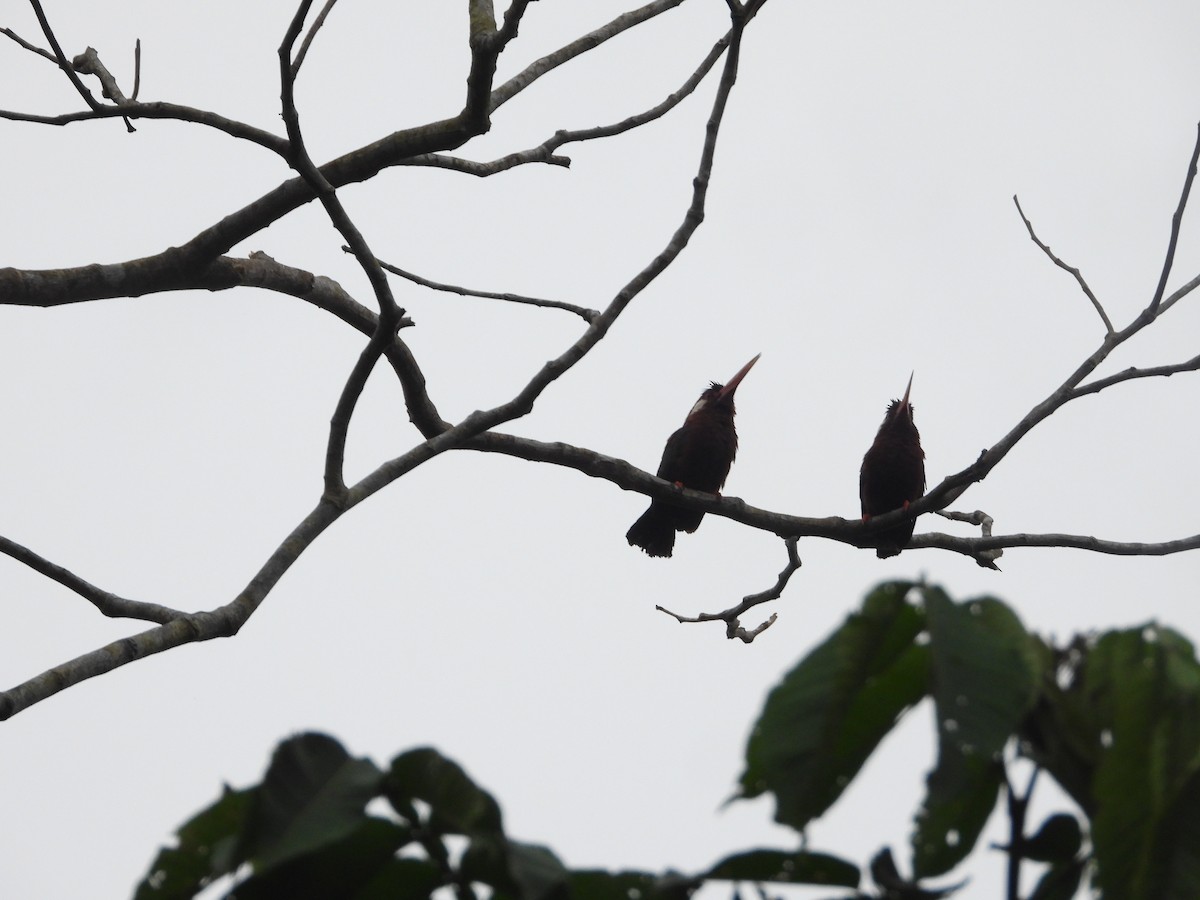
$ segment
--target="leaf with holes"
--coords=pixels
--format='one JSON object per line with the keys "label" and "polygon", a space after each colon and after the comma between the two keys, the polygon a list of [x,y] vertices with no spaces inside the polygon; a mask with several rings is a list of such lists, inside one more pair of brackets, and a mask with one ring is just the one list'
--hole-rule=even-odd
{"label": "leaf with holes", "polygon": [[798,664],[769,695],[747,746],[745,771],[741,779],[741,797],[752,798],[770,790],[776,797],[776,820],[801,831],[809,821],[825,812],[838,798],[885,735],[893,728],[905,711],[919,701],[926,693],[928,651],[916,642],[925,622],[922,612],[906,600],[909,582],[884,583],[867,596],[862,608]]}
{"label": "leaf with holes", "polygon": [[1042,664],[1038,648],[1012,610],[998,600],[987,598],[955,603],[939,588],[923,588],[929,635],[931,691],[935,700],[939,744],[937,765],[927,778],[927,796],[918,814],[913,841],[913,870],[917,879],[945,873],[962,860],[973,848],[994,807],[1004,776],[1002,751],[1036,701],[1042,677]]}

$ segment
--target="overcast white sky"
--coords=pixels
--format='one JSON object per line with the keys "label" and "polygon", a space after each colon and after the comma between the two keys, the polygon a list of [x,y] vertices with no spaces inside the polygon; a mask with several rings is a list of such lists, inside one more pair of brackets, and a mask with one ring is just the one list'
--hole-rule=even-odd
{"label": "overcast white sky", "polygon": [[[513,836],[551,845],[570,866],[699,870],[730,851],[796,840],[772,824],[769,800],[717,810],[738,778],[746,735],[768,689],[882,579],[926,577],[959,597],[990,593],[1011,602],[1029,628],[1058,637],[1156,619],[1198,636],[1200,556],[1123,560],[1074,551],[1009,550],[996,574],[949,553],[913,550],[891,560],[812,539],[799,544],[804,566],[774,608],[780,620],[750,646],[726,641],[720,626],[680,626],[653,607],[715,612],[772,583],[785,558],[779,539],[711,517],[666,560],[648,560],[622,537],[646,501],[575,472],[464,452],[440,457],[363,505],[319,538],[237,638],[178,649],[73,688],[0,725],[5,897],[125,897],[175,827],[230,784],[257,781],[278,739],[319,728],[381,763],[409,746],[435,744],[497,795]],[[664,442],[705,386],[763,352],[738,394],[740,455],[725,490],[758,506],[801,515],[857,515],[857,468],[885,410],[915,368],[913,397],[931,484],[972,462],[1099,345],[1103,326],[1076,284],[1032,245],[1010,199],[1016,192],[1043,239],[1083,273],[1120,327],[1152,296],[1200,114],[1200,8],[1193,3],[770,2],[751,27],[718,153],[705,224],[676,265],[633,304],[602,345],[513,430],[581,445],[655,469]],[[244,290],[0,311],[1,533],[121,595],[197,610],[227,603],[318,498],[328,418],[363,338],[295,299]],[[573,168],[525,167],[484,181],[442,171],[394,170],[342,195],[378,254],[430,278],[601,306],[664,245],[686,206],[715,78],[668,118],[634,135],[566,149]],[[0,122],[5,181],[0,264],[31,268],[119,262],[176,245],[290,176],[266,150],[182,123],[105,121],[60,128]],[[999,532],[1061,531],[1148,542],[1196,533],[1197,376],[1124,385],[1055,414],[955,506],[990,512]],[[466,72],[466,4],[342,2],[306,62],[297,96],[312,155],[324,160],[396,129],[458,111]],[[292,4],[45,1],[68,56],[92,45],[129,88],[134,38],[143,42],[142,97],[202,106],[280,133],[275,52]],[[482,160],[537,144],[558,129],[605,124],[652,105],[683,81],[727,25],[723,0],[694,0],[550,76],[499,111],[492,132],[465,154]],[[580,333],[570,314],[435,294],[399,284],[398,296],[418,325],[405,334],[447,419],[505,400]],[[810,846],[862,862],[887,843],[907,871],[907,834],[932,757],[929,708],[917,709],[830,815],[810,828]],[[85,601],[0,558],[0,680],[5,688],[145,625],[103,619]],[[313,204],[240,247],[334,278],[368,304],[368,287]],[[393,377],[379,370],[351,429],[351,474],[361,474],[416,442]],[[635,4],[631,0],[533,3],[500,77]],[[53,67],[8,43],[0,45],[0,107],[52,114],[81,106]],[[1177,362],[1196,354],[1200,298],[1188,297],[1103,369]],[[1185,223],[1171,289],[1200,271],[1200,208]],[[980,852],[967,899],[1000,897],[1001,854]],[[10,0],[0,24],[41,42],[31,10]],[[917,531],[967,529],[923,518]]]}

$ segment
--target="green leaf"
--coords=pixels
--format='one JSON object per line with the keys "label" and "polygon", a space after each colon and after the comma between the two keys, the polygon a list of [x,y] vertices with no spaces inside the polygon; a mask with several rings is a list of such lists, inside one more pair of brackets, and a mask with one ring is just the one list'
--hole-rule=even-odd
{"label": "green leaf", "polygon": [[1154,866],[1160,873],[1161,897],[1171,900],[1192,900],[1200,896],[1200,772],[1196,772],[1176,797],[1168,814],[1164,817],[1154,851]]}
{"label": "green leaf", "polygon": [[1050,867],[1041,878],[1028,900],[1072,900],[1076,897],[1085,867],[1085,861],[1081,859],[1056,864]]}
{"label": "green leaf", "polygon": [[568,872],[556,856],[546,847],[510,841],[501,835],[487,835],[473,839],[464,854],[459,868],[463,877],[470,881],[483,883],[493,887],[495,898],[519,898],[523,900],[549,900],[553,898],[565,898],[567,892]]}
{"label": "green leaf", "polygon": [[913,835],[913,871],[917,879],[944,874],[949,871],[970,853],[993,810],[1004,779],[1004,764],[997,760],[985,760],[975,756],[940,754],[938,766],[927,778],[927,797],[915,818],[916,828]]}
{"label": "green leaf", "polygon": [[176,847],[162,849],[135,892],[135,900],[173,900],[192,897],[213,880],[232,872],[242,861],[236,853],[239,834],[255,793],[254,789],[234,791],[226,787],[220,799],[196,815],[177,830],[178,842]]}
{"label": "green leaf", "polygon": [[924,588],[923,592],[930,642],[932,688],[938,723],[939,750],[937,767],[929,774],[927,796],[917,817],[913,843],[913,869],[917,878],[946,873],[970,853],[995,804],[1004,776],[1001,751],[1035,704],[1042,675],[1042,660],[1037,648],[1014,613],[998,600],[987,598],[955,603],[939,588]]}
{"label": "green leaf", "polygon": [[1082,836],[1079,824],[1075,817],[1069,814],[1059,813],[1049,817],[1035,835],[1025,841],[1023,848],[1023,857],[1033,860],[1050,863],[1064,863],[1074,858],[1081,848]]}
{"label": "green leaf", "polygon": [[953,894],[966,885],[967,879],[948,886],[934,888],[925,888],[913,881],[909,881],[900,875],[895,865],[890,849],[885,847],[870,860],[869,868],[873,881],[882,889],[881,900],[940,900]]}
{"label": "green leaf", "polygon": [[512,883],[516,888],[516,896],[525,900],[545,900],[556,897],[565,897],[567,893],[568,872],[556,855],[547,847],[506,840],[508,873]]}
{"label": "green leaf", "polygon": [[[1093,784],[1095,814],[1092,821],[1092,837],[1098,869],[1098,881],[1107,899],[1196,896],[1176,889],[1195,881],[1195,849],[1180,844],[1180,837],[1197,835],[1196,807],[1182,808],[1177,804],[1186,787],[1194,784],[1200,761],[1200,673],[1191,644],[1176,633],[1151,624],[1141,628],[1106,634],[1097,642],[1088,659],[1084,688],[1099,716],[1101,750]],[[1180,860],[1174,872],[1166,865],[1168,860]],[[1191,863],[1184,862],[1190,850]]]}
{"label": "green leaf", "polygon": [[568,882],[571,900],[689,900],[699,884],[697,880],[679,875],[668,875],[662,876],[639,872],[626,872],[612,873],[600,870],[578,870],[570,873]]}
{"label": "green leaf", "polygon": [[1172,630],[1150,623],[1136,628],[1110,632],[1089,641],[1077,640],[1054,657],[1057,678],[1044,682],[1041,702],[1022,730],[1023,746],[1071,795],[1091,819],[1090,834],[1097,871],[1096,880],[1107,900],[1130,898],[1188,898],[1200,896],[1200,696],[1200,668],[1192,644]]}
{"label": "green leaf", "polygon": [[707,880],[724,880],[800,884],[833,885],[847,887],[858,887],[860,876],[857,866],[837,857],[821,853],[766,850],[754,850],[729,856],[719,862],[701,877]]}
{"label": "green leaf", "polygon": [[1084,638],[1077,638],[1065,649],[1055,649],[1035,637],[1033,641],[1041,657],[1044,674],[1039,701],[1019,730],[1021,752],[1054,777],[1058,783],[1088,816],[1093,815],[1092,781],[1101,750],[1100,735],[1102,728],[1097,710],[1084,688],[1088,643]]}
{"label": "green leaf", "polygon": [[[236,887],[230,894],[238,900],[270,900],[302,897],[308,900],[357,900],[364,888],[376,878],[394,858],[397,851],[411,841],[411,829],[393,822],[376,818],[367,818],[353,831],[340,840],[303,855],[291,857],[260,874],[256,873]],[[428,864],[425,873],[430,869],[437,875],[437,869]]]}
{"label": "green leaf", "polygon": [[253,861],[256,872],[260,874],[273,867],[344,839],[362,825],[366,817],[365,806],[378,792],[383,773],[367,759],[352,759],[335,739],[312,733],[297,736],[282,742],[276,750],[247,819],[243,848],[244,855]]}
{"label": "green leaf", "polygon": [[933,696],[938,710],[939,730],[957,748],[986,758],[999,754],[1037,698],[1043,667],[1038,651],[1015,613],[998,599],[982,598],[954,604],[939,587],[923,589],[932,657]]}
{"label": "green leaf", "polygon": [[747,767],[741,779],[742,796],[749,798],[770,790],[776,797],[776,820],[799,830],[828,809],[836,800],[880,742],[906,710],[925,696],[929,652],[914,642],[924,623],[923,614],[904,599],[912,584],[900,582],[881,585],[867,597],[861,611],[851,615],[838,630],[800,662],[770,694],[747,746]]}
{"label": "green leaf", "polygon": [[425,900],[444,883],[441,869],[426,859],[412,859],[402,858],[392,860],[379,868],[369,882],[354,896],[354,900]]}
{"label": "green leaf", "polygon": [[397,858],[379,868],[371,880],[354,896],[353,900],[427,900],[444,882],[440,868],[431,861],[407,858]]}
{"label": "green leaf", "polygon": [[471,835],[500,835],[502,831],[500,808],[491,795],[477,786],[456,763],[431,748],[419,748],[399,755],[393,761],[383,783],[384,793],[400,815],[411,815],[413,799],[429,804],[431,810],[428,827],[440,833]]}

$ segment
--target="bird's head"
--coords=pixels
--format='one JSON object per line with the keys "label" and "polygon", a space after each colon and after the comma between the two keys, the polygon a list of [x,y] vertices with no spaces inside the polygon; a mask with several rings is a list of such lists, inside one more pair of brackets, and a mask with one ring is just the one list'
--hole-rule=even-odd
{"label": "bird's head", "polygon": [[910,395],[913,376],[911,373],[903,398],[890,402],[883,426],[894,426],[901,423],[913,425],[913,409],[910,403]]}
{"label": "bird's head", "polygon": [[688,419],[703,411],[714,408],[723,408],[732,414],[734,410],[734,395],[738,387],[746,375],[762,355],[758,354],[746,364],[724,385],[714,382],[702,394],[688,415]]}

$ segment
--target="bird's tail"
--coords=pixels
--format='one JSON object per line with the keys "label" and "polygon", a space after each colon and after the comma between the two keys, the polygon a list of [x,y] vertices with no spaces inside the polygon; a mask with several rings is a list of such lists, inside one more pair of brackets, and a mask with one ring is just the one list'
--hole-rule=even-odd
{"label": "bird's tail", "polygon": [[675,523],[670,509],[654,501],[647,510],[626,533],[628,544],[639,547],[651,557],[671,557],[675,540]]}

